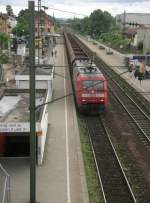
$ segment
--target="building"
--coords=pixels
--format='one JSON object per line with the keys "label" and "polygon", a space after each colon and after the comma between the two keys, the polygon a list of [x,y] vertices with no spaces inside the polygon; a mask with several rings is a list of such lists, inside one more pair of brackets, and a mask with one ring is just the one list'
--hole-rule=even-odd
{"label": "building", "polygon": [[7,14],[1,13],[0,14],[0,32],[2,32],[8,34],[11,32],[11,28],[10,24],[8,20],[9,19]]}
{"label": "building", "polygon": [[41,10],[40,14],[38,16],[38,14],[36,11],[35,18],[35,36],[38,36],[38,31],[39,33],[39,34],[45,36],[51,33],[54,33],[54,23],[52,18],[43,11]]}
{"label": "building", "polygon": [[134,41],[134,45],[137,46],[141,43],[142,45],[143,43],[143,54],[150,53],[150,28],[140,28],[137,30],[137,34],[135,36]]}
{"label": "building", "polygon": [[[0,99],[0,155],[6,157],[29,157],[30,151],[30,123],[29,116],[30,118],[29,103],[29,90],[21,89],[6,89]],[[37,160],[38,164],[42,164],[46,139],[46,137],[48,126],[48,105],[44,105],[36,109],[36,132],[37,138],[36,136],[37,144]],[[47,90],[36,90],[36,107],[49,101]]]}
{"label": "building", "polygon": [[13,29],[17,24],[17,22],[15,16],[9,16],[8,19],[8,21],[10,25],[11,29]]}
{"label": "building", "polygon": [[135,26],[129,24],[131,23],[143,25],[146,27],[150,27],[150,13],[128,13],[124,12],[123,14],[120,14],[116,16],[116,24],[120,27],[122,28],[124,25],[125,22],[125,26],[128,27],[133,26],[133,27]]}
{"label": "building", "polygon": [[[48,90],[48,95],[49,101],[51,101],[53,92],[53,83],[54,71],[54,67],[53,65],[49,65],[49,67],[36,68],[36,89],[44,89]],[[26,68],[20,73],[15,76],[16,83],[16,87],[20,89],[28,89],[29,87],[29,68]]]}

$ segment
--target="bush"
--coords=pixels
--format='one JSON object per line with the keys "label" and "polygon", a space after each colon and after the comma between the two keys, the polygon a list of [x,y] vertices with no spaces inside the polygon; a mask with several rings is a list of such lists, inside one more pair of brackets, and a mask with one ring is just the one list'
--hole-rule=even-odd
{"label": "bush", "polygon": [[114,32],[105,33],[101,34],[100,39],[101,42],[103,42],[109,46],[111,45],[112,47],[120,50],[120,46],[121,44],[123,48],[122,49],[126,51],[128,51],[128,50],[130,47],[129,41],[128,39],[124,39],[124,38],[121,33],[117,31],[112,31]]}
{"label": "bush", "polygon": [[5,54],[1,54],[0,57],[0,64],[4,64],[8,63],[8,56]]}
{"label": "bush", "polygon": [[143,50],[143,42],[139,42],[137,46],[137,49],[141,51]]}

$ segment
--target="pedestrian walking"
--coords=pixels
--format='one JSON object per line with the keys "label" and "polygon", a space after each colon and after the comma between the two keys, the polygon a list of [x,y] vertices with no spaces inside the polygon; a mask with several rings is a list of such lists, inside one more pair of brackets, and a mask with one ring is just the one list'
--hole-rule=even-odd
{"label": "pedestrian walking", "polygon": [[55,58],[57,55],[57,50],[55,50]]}
{"label": "pedestrian walking", "polygon": [[51,55],[53,58],[53,54],[54,54],[52,50]]}

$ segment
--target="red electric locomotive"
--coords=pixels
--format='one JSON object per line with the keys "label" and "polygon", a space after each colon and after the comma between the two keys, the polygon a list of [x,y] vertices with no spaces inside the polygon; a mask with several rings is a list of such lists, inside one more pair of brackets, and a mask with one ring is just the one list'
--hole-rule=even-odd
{"label": "red electric locomotive", "polygon": [[67,51],[69,56],[71,67],[74,69],[71,71],[73,74],[73,82],[75,93],[75,97],[76,101],[79,111],[84,112],[91,112],[98,113],[104,110],[108,102],[108,97],[107,82],[105,77],[104,76],[96,66],[93,62],[92,64],[86,53],[82,50],[77,41],[70,33],[64,33],[66,43],[67,47]]}
{"label": "red electric locomotive", "polygon": [[94,112],[98,113],[104,111],[105,108],[108,102],[107,89],[107,83],[106,79],[97,67],[92,62],[92,64],[88,61],[80,60],[82,61],[76,60],[75,61],[73,65],[73,82],[75,91],[75,95],[76,101],[79,111],[84,112]]}

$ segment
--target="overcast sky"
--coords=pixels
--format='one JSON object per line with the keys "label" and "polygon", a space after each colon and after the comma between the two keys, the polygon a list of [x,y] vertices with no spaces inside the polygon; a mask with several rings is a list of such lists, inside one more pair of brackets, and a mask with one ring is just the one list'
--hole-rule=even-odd
{"label": "overcast sky", "polygon": [[[50,8],[47,12],[48,14],[53,15],[53,12],[55,17],[61,17],[66,18],[71,17],[69,18],[78,17],[83,17],[81,16],[67,13],[54,10],[52,10],[52,8],[59,9],[67,11],[75,12],[76,13],[80,13],[88,16],[93,10],[98,9],[105,10],[109,12],[114,16],[117,14],[123,13],[125,9],[127,13],[128,12],[132,12],[149,13],[150,11],[150,0],[63,0],[41,0],[42,4],[42,5],[47,6]],[[11,5],[15,14],[19,14],[17,13],[22,9],[23,9],[27,8],[28,4],[28,0],[0,0],[0,12],[6,12],[5,9],[5,5],[9,4],[10,5]],[[35,0],[35,1],[37,5],[37,0]]]}

